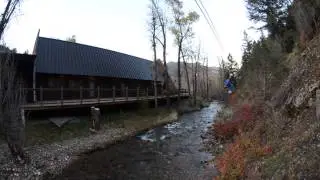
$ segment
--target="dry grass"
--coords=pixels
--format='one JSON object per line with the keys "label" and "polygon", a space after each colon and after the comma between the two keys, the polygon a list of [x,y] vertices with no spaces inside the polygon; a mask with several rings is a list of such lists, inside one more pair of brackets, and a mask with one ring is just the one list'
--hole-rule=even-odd
{"label": "dry grass", "polygon": [[[48,144],[59,141],[61,141],[78,137],[83,137],[90,136],[89,127],[89,117],[81,117],[79,123],[71,123],[67,124],[60,128],[51,123],[27,123],[26,130],[26,136],[27,134],[26,142],[26,146],[31,146],[35,145]],[[149,127],[153,125],[158,123],[163,117],[168,116],[171,112],[171,110],[160,108],[158,109],[153,109],[139,110],[136,112],[127,112],[113,113],[106,115],[102,116],[101,127],[102,127],[101,131],[105,131],[114,129],[118,128],[133,129],[139,129]]]}

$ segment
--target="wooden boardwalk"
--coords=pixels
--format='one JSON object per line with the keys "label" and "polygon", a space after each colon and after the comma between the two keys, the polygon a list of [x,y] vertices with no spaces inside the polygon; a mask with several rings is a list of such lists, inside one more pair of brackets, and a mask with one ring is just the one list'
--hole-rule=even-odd
{"label": "wooden boardwalk", "polygon": [[[43,101],[39,101],[34,103],[29,103],[22,106],[23,109],[28,111],[43,110],[53,109],[70,108],[83,107],[90,106],[103,105],[122,104],[135,102],[139,101],[143,101],[154,100],[154,96],[144,96],[140,97],[124,97],[104,98],[83,99],[59,100]],[[189,96],[188,93],[181,93],[181,97],[185,98]],[[162,95],[157,97],[159,98],[157,99],[163,99],[167,97]],[[170,98],[176,98],[179,96],[177,95],[171,95]]]}

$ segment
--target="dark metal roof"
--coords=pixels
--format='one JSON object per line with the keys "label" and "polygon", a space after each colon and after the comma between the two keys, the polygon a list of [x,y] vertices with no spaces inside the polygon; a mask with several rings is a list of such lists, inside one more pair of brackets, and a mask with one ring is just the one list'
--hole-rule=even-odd
{"label": "dark metal roof", "polygon": [[148,60],[136,57],[122,53],[109,50],[86,45],[70,42],[42,37],[38,37],[36,48],[36,72],[41,73],[56,74],[73,75],[96,76],[110,77],[143,80],[152,80],[152,68],[153,62]]}

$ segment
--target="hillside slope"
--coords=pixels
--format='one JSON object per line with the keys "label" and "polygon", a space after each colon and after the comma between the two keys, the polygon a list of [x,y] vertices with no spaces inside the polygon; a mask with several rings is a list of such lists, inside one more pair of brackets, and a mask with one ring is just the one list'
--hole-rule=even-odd
{"label": "hillside slope", "polygon": [[261,178],[268,179],[272,178],[277,179],[316,179],[320,178],[320,119],[316,115],[316,109],[319,108],[319,104],[316,104],[316,92],[320,87],[320,35],[312,40],[304,51],[288,57],[288,61],[293,63],[290,68],[289,75],[278,88],[270,101],[263,105],[265,113],[256,126],[254,134],[260,133],[263,140],[272,147],[274,153],[255,163],[249,169],[259,169],[261,171],[248,173],[248,179],[253,178],[258,174]]}
{"label": "hillside slope", "polygon": [[320,105],[316,103],[316,91],[320,89],[320,36],[316,36],[309,44],[303,52],[295,56],[290,56],[289,61],[298,60],[293,62],[289,75],[285,80],[273,97],[265,117],[265,135],[270,144],[275,148],[275,152],[272,156],[268,157],[262,161],[263,174],[267,177],[297,179],[315,179],[320,178],[320,119],[316,115],[316,111]]}
{"label": "hillside slope", "polygon": [[[216,164],[221,174],[217,179],[231,179],[235,178],[256,179],[320,179],[320,119],[318,114],[320,110],[320,105],[319,101],[320,93],[320,34],[308,43],[307,47],[302,51],[297,51],[287,56],[287,61],[288,75],[271,91],[272,97],[267,99],[261,96],[258,91],[252,91],[248,85],[243,85],[238,94],[238,102],[221,112],[222,116],[213,127],[213,135],[214,143],[221,142],[229,145],[225,146],[223,153],[219,154],[216,160]],[[231,111],[231,115],[224,115]],[[249,80],[244,83],[250,83]]]}

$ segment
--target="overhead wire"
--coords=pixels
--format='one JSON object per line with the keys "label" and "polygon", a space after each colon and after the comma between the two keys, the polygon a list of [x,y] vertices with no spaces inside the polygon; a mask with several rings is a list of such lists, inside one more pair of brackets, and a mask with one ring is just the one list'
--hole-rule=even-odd
{"label": "overhead wire", "polygon": [[222,51],[224,51],[224,48],[220,38],[217,31],[211,18],[207,10],[204,6],[201,0],[199,0],[199,2],[196,0],[194,0],[201,12],[205,18],[206,21],[215,37],[218,42],[219,45]]}

